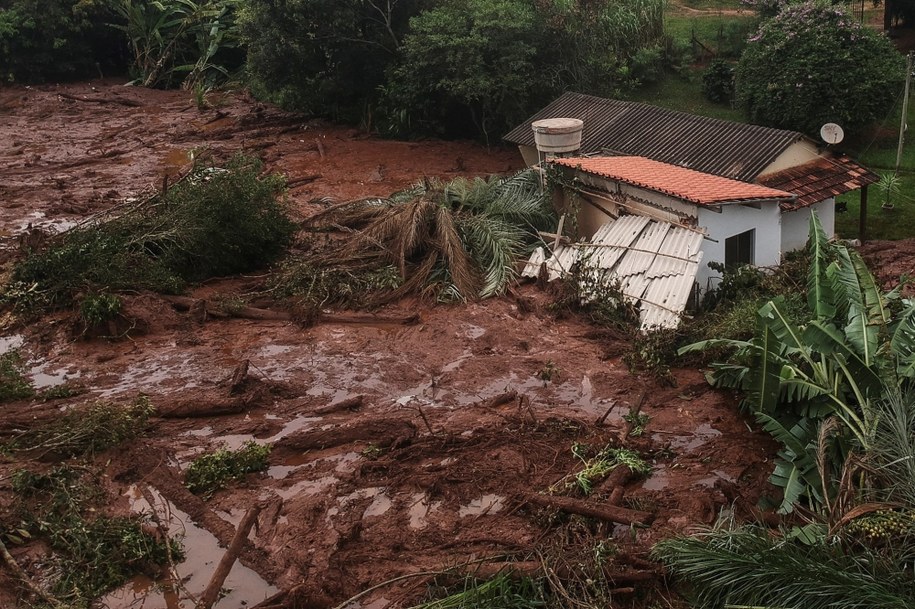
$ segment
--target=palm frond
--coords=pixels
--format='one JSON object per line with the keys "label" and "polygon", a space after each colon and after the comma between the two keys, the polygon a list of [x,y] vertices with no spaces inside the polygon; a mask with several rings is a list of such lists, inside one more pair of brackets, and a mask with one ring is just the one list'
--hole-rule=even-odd
{"label": "palm frond", "polygon": [[482,286],[479,295],[484,298],[504,293],[509,283],[517,276],[515,267],[523,242],[523,233],[517,228],[497,218],[483,215],[476,215],[460,219],[459,225],[462,236],[473,258],[481,268],[482,276]]}
{"label": "palm frond", "polygon": [[773,536],[766,530],[745,527],[735,530],[715,530],[696,537],[665,540],[656,545],[653,552],[676,575],[690,582],[697,601],[694,606],[711,609],[729,605],[747,605],[757,607],[820,609],[910,609],[915,601],[915,591],[911,580],[901,566],[883,556],[866,551],[858,555],[847,555],[839,545],[824,543],[807,545]]}
{"label": "palm frond", "polygon": [[454,215],[449,208],[438,206],[435,217],[436,223],[435,245],[441,253],[444,262],[447,266],[451,281],[462,299],[475,297],[479,291],[479,283],[477,275],[474,271],[472,262],[457,228]]}

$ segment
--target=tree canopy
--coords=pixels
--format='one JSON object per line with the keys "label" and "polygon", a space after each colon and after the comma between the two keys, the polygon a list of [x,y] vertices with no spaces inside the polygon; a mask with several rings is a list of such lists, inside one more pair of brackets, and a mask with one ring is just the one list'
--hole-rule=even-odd
{"label": "tree canopy", "polygon": [[735,89],[738,102],[742,105],[751,121],[776,127],[797,130],[814,136],[825,122],[836,122],[853,133],[884,117],[899,92],[904,75],[904,61],[886,36],[861,25],[840,7],[808,2],[784,7],[775,17],[765,21],[751,39],[737,67]]}

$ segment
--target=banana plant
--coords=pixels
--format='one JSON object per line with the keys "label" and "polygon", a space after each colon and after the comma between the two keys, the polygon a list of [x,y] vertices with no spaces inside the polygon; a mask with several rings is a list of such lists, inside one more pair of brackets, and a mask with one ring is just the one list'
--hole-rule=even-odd
{"label": "banana plant", "polygon": [[833,491],[832,477],[816,468],[823,446],[818,441],[820,424],[832,416],[843,424],[829,447],[832,471],[837,471],[851,450],[866,453],[871,447],[878,412],[873,405],[887,395],[889,389],[910,384],[915,377],[915,303],[902,299],[897,291],[884,295],[860,255],[841,244],[829,242],[815,213],[811,214],[808,248],[811,262],[807,278],[809,321],[799,326],[787,317],[782,299],[773,299],[758,309],[758,335],[750,341],[712,339],[682,347],[681,354],[713,347],[731,347],[733,356],[726,362],[713,364],[708,379],[714,386],[737,389],[744,393],[743,407],[754,414],[764,429],[783,444],[771,481],[785,490],[779,511],[788,513],[805,498],[814,509]]}

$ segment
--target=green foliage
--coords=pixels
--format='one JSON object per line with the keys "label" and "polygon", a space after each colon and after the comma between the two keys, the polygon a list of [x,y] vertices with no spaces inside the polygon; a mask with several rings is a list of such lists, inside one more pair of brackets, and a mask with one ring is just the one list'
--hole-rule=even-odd
{"label": "green foliage", "polygon": [[240,18],[243,39],[247,47],[247,69],[254,92],[286,107],[351,120],[360,118],[364,104],[373,101],[377,87],[383,84],[386,67],[393,61],[407,27],[408,19],[419,11],[422,0],[404,0],[386,3],[357,0],[299,0],[284,2],[269,0],[246,0]]}
{"label": "green foliage", "polygon": [[211,497],[216,491],[226,487],[229,482],[243,478],[246,474],[265,470],[268,465],[268,459],[271,449],[271,445],[260,445],[253,441],[247,441],[236,451],[222,449],[198,457],[190,464],[185,473],[185,483],[190,491],[207,499]]}
{"label": "green foliage", "polygon": [[[3,299],[21,311],[42,307],[68,306],[77,294],[102,294],[128,289],[148,289],[170,293],[178,292],[186,282],[253,270],[270,262],[282,252],[294,228],[277,198],[284,185],[280,176],[260,176],[262,165],[255,159],[238,156],[223,169],[197,166],[190,176],[161,193],[119,211],[111,218],[75,228],[50,241],[41,249],[31,252],[15,266],[10,283],[4,289]],[[87,312],[95,316],[110,313],[114,302],[107,296],[104,303],[94,298],[87,307]]]}
{"label": "green foliage", "polygon": [[560,315],[575,311],[586,315],[592,323],[599,326],[633,332],[638,323],[638,311],[622,294],[618,281],[607,279],[600,268],[590,261],[594,254],[594,247],[580,254],[561,282],[556,282],[555,300],[549,305],[553,311]]}
{"label": "green foliage", "polygon": [[517,578],[508,573],[501,573],[488,580],[480,580],[472,578],[465,579],[459,591],[453,592],[443,591],[444,596],[412,607],[411,609],[535,609],[549,606],[546,599],[544,589],[540,582],[526,577]]}
{"label": "green foliage", "polygon": [[656,328],[634,335],[631,348],[623,357],[623,361],[631,372],[645,371],[660,382],[672,386],[676,385],[676,381],[670,369],[670,365],[677,355],[676,346],[679,341],[679,332],[675,329]]}
{"label": "green foliage", "polygon": [[736,350],[730,362],[713,364],[709,380],[717,386],[739,389],[745,392],[744,407],[754,413],[765,429],[783,444],[771,481],[785,490],[780,511],[790,512],[805,496],[814,509],[835,494],[839,471],[851,449],[867,452],[874,446],[874,431],[880,419],[875,405],[886,399],[891,388],[908,387],[915,375],[915,303],[899,300],[897,294],[882,294],[860,256],[841,245],[828,242],[816,216],[812,214],[808,254],[811,261],[807,279],[808,313],[807,323],[795,324],[785,313],[782,299],[770,300],[758,310],[758,334],[750,340],[707,340],[682,348],[681,353],[717,346]]}
{"label": "green foliage", "polygon": [[692,538],[679,537],[663,541],[655,546],[653,554],[668,566],[672,573],[690,583],[694,608],[717,609],[723,606],[782,607],[802,607],[806,609],[869,609],[875,607],[890,609],[907,609],[915,605],[915,592],[910,571],[904,562],[863,549],[851,554],[841,544],[820,542],[811,545],[774,536],[769,531],[753,527],[745,527],[732,530],[719,528]]}
{"label": "green foliage", "polygon": [[234,17],[243,0],[158,0],[150,2],[143,0],[117,0],[115,5],[122,22],[113,26],[126,33],[133,56],[131,70],[138,83],[148,87],[169,86],[179,83],[179,75],[184,75],[181,80],[185,89],[204,83],[210,85],[228,76],[230,70],[240,66],[241,55],[232,51],[239,47],[240,33]]}
{"label": "green foliage", "polygon": [[84,297],[80,303],[79,308],[81,318],[87,328],[91,328],[115,319],[121,311],[122,301],[117,295],[105,292],[88,294]]}
{"label": "green foliage", "polygon": [[764,22],[752,38],[737,67],[735,88],[737,99],[752,122],[799,131],[816,136],[821,125],[827,122],[836,122],[852,133],[860,131],[885,114],[895,99],[904,75],[903,60],[886,36],[860,24],[841,8],[809,2],[802,4],[785,6],[777,16]]}
{"label": "green foliage", "polygon": [[647,426],[650,421],[650,417],[647,413],[632,411],[630,411],[622,417],[625,422],[629,424],[630,432],[627,434],[632,437],[639,437],[643,435]]}
{"label": "green foliage", "polygon": [[158,539],[144,530],[146,516],[112,517],[96,513],[95,506],[104,494],[96,477],[84,469],[60,465],[44,473],[35,473],[24,469],[16,471],[11,479],[16,498],[15,509],[21,519],[18,535],[45,539],[53,552],[51,589],[56,596],[73,607],[88,607],[95,599],[140,573],[154,575],[158,568],[168,563],[169,554],[180,559],[182,552],[177,542]]}
{"label": "green foliage", "polygon": [[0,403],[33,397],[35,392],[25,375],[21,356],[17,350],[12,350],[0,355]]}
{"label": "green foliage", "polygon": [[450,115],[460,108],[469,113],[462,122],[474,124],[476,131],[489,138],[490,134],[503,132],[528,114],[532,98],[539,87],[536,70],[537,43],[543,32],[535,10],[527,0],[448,0],[410,19],[410,32],[404,37],[400,63],[390,74],[386,90],[388,106],[407,110],[413,128],[435,133],[446,127]]}
{"label": "green foliage", "polygon": [[582,461],[583,467],[580,471],[564,477],[552,486],[551,490],[555,492],[570,490],[576,490],[586,496],[592,492],[594,485],[600,482],[612,471],[622,465],[629,467],[634,474],[644,476],[651,472],[651,466],[635,451],[623,448],[615,448],[609,445],[595,453],[588,445],[576,443],[572,447],[572,452],[578,459]]}
{"label": "green foliage", "polygon": [[113,15],[112,8],[116,0],[7,0],[0,4],[0,82],[38,82],[61,78],[72,78],[98,74],[97,62],[107,65],[112,58],[120,59],[121,50],[108,31],[106,23]]}
{"label": "green foliage", "polygon": [[734,94],[734,68],[732,64],[721,59],[717,59],[708,66],[703,74],[702,81],[702,88],[704,96],[710,101],[717,103],[729,102],[732,98]]}
{"label": "green foliage", "polygon": [[80,407],[71,408],[60,416],[43,425],[33,427],[11,440],[6,446],[15,450],[39,450],[46,453],[51,452],[62,456],[89,455],[96,454],[136,437],[144,432],[149,418],[155,410],[146,397],[140,397],[133,404],[126,406],[108,402],[98,402]]}

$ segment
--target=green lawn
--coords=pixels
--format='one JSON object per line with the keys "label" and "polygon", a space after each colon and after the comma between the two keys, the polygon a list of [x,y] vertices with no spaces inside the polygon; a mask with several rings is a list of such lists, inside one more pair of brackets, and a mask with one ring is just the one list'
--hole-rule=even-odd
{"label": "green lawn", "polygon": [[668,74],[663,81],[652,85],[644,86],[624,96],[627,100],[640,102],[699,115],[736,121],[741,121],[745,120],[741,111],[726,104],[719,104],[707,100],[702,93],[702,69],[689,68],[678,74]]}

